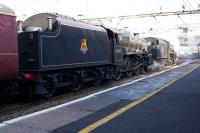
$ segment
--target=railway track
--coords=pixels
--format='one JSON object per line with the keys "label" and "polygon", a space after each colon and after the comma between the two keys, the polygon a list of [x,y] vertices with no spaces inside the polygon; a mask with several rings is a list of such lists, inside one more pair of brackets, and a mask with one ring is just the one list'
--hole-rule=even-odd
{"label": "railway track", "polygon": [[5,103],[2,105],[0,105],[0,122],[2,122],[11,119],[21,116],[25,115],[42,110],[48,108],[77,99],[94,93],[107,89],[111,87],[119,85],[138,79],[162,70],[168,69],[171,67],[166,67],[158,70],[159,69],[143,74],[142,74],[128,78],[124,78],[118,81],[112,81],[105,84],[102,84],[98,86],[94,87],[87,87],[81,90],[77,91],[69,90],[64,92],[64,94],[61,93],[63,93],[62,90],[54,97],[50,99],[40,99],[39,97],[36,101],[29,103],[28,103],[17,101],[6,103]]}

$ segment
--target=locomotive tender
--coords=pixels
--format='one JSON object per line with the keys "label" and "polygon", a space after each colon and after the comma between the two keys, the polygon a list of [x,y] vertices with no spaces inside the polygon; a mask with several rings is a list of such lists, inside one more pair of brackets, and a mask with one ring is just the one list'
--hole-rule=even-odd
{"label": "locomotive tender", "polygon": [[26,79],[30,79],[29,85],[34,94],[41,94],[47,96],[51,96],[57,88],[64,86],[79,89],[83,83],[90,81],[98,83],[103,79],[120,79],[122,75],[131,76],[134,72],[138,73],[140,69],[147,70],[148,65],[151,63],[149,54],[144,47],[149,44],[147,42],[145,46],[140,45],[140,52],[134,51],[132,51],[134,44],[130,37],[124,36],[119,33],[107,28],[84,23],[76,21],[70,18],[67,18],[57,14],[46,13],[42,13],[29,17],[24,23],[22,29],[24,31],[18,34],[19,51],[19,69],[21,73],[24,73]]}

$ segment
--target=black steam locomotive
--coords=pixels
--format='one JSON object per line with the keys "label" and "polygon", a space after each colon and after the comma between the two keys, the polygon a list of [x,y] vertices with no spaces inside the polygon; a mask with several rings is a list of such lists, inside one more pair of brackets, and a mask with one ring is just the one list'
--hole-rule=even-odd
{"label": "black steam locomotive", "polygon": [[[81,88],[85,83],[90,82],[94,84],[98,84],[105,79],[118,80],[122,77],[125,76],[129,77],[140,72],[148,71],[148,66],[152,64],[153,60],[157,60],[164,61],[168,64],[173,64],[176,57],[176,55],[169,43],[156,38],[139,38],[128,33],[115,30],[101,26],[96,26],[76,21],[72,18],[63,16],[58,14],[46,13],[41,13],[30,17],[24,22],[19,21],[18,26],[18,35],[17,37],[16,29],[15,14],[10,8],[0,5],[0,23],[4,26],[0,33],[3,37],[0,40],[1,41],[0,62],[1,66],[5,66],[0,71],[0,98],[10,95],[16,91],[26,95],[30,98],[33,95],[37,94],[49,97],[53,95],[58,88],[64,87],[77,90]],[[9,23],[9,25],[5,25],[4,23]]]}
{"label": "black steam locomotive", "polygon": [[26,86],[28,86],[28,91],[34,94],[39,94],[47,97],[52,96],[57,89],[58,88],[66,86],[69,88],[80,89],[83,84],[90,81],[96,84],[100,83],[101,80],[106,79],[113,79],[117,80],[124,76],[130,76],[138,73],[141,71],[147,71],[149,66],[152,62],[151,57],[151,53],[148,52],[147,48],[150,44],[145,39],[139,39],[128,34],[122,34],[113,30],[100,26],[96,26],[76,21],[71,18],[66,17],[56,14],[44,13],[40,13],[29,18],[24,22],[21,28],[23,31],[18,34],[19,54],[19,69],[26,81]]}

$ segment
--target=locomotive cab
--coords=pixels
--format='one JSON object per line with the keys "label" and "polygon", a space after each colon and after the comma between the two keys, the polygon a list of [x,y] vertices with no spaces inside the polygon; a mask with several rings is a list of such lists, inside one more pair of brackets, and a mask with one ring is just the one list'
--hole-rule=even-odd
{"label": "locomotive cab", "polygon": [[123,63],[124,51],[124,47],[122,45],[120,41],[119,33],[116,31],[112,30],[108,28],[104,28],[107,30],[107,34],[109,41],[109,43],[113,50],[111,50],[112,56],[112,60],[115,65],[118,65]]}

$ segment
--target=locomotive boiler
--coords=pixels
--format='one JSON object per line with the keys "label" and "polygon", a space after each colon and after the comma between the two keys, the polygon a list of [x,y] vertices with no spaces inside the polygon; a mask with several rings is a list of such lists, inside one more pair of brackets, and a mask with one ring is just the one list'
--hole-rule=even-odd
{"label": "locomotive boiler", "polygon": [[148,53],[148,47],[150,44],[150,42],[148,42],[144,39],[137,36],[134,36],[129,33],[122,33],[119,35],[120,41],[120,43],[125,47],[128,54],[139,54]]}

